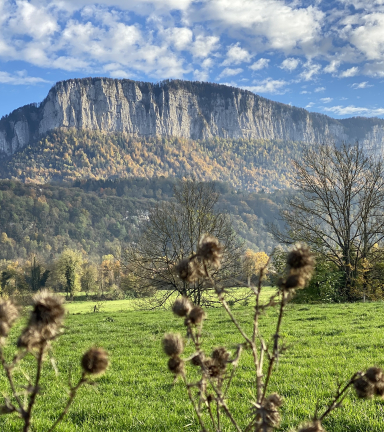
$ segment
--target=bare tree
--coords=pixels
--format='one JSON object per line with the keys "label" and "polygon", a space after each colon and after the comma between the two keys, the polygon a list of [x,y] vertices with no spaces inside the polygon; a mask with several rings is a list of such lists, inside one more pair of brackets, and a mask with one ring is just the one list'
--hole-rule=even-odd
{"label": "bare tree", "polygon": [[208,233],[217,237],[224,247],[224,253],[221,268],[214,270],[213,277],[227,285],[241,273],[241,262],[242,246],[233,230],[228,215],[215,210],[219,195],[215,189],[214,184],[199,182],[192,180],[186,180],[178,183],[174,190],[174,201],[160,203],[150,211],[149,218],[137,243],[127,248],[122,255],[122,263],[135,278],[138,290],[147,291],[154,287],[158,293],[151,301],[153,307],[161,307],[175,293],[189,297],[198,305],[208,301],[207,294],[208,289],[205,283],[201,279],[191,283],[182,280],[175,274],[175,266],[178,262],[196,252],[198,240],[203,234]]}
{"label": "bare tree", "polygon": [[304,241],[310,244],[311,248],[336,264],[344,276],[340,294],[349,299],[353,298],[352,290],[353,278],[361,260],[367,258],[374,245],[382,240],[384,235],[384,173],[382,161],[374,159],[366,154],[357,144],[352,146],[331,144],[306,149],[301,160],[294,162],[297,195],[288,200],[286,209],[281,214],[288,227],[284,234],[273,228],[273,233],[278,240],[285,243]]}

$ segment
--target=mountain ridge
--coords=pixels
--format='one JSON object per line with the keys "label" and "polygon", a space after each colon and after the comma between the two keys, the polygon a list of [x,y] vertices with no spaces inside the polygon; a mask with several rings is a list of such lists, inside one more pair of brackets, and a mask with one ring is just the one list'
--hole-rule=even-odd
{"label": "mountain ridge", "polygon": [[44,100],[39,104],[26,105],[15,110],[0,120],[0,154],[11,155],[34,142],[46,133],[55,129],[68,129],[91,130],[109,133],[120,132],[135,136],[170,136],[198,140],[216,137],[228,139],[258,139],[296,141],[313,144],[317,142],[338,141],[353,142],[357,140],[368,150],[381,154],[384,148],[384,120],[376,118],[354,118],[337,120],[323,114],[311,113],[303,109],[272,101],[242,89],[218,84],[176,80],[165,81],[155,84],[138,81],[106,78],[85,78],[60,81],[53,86]]}

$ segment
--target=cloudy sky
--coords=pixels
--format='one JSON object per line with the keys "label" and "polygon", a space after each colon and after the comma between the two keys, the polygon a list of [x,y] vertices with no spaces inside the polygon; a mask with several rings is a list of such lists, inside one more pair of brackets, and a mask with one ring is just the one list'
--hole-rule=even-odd
{"label": "cloudy sky", "polygon": [[0,117],[25,104],[43,100],[51,86],[57,81],[76,77],[101,76],[156,82],[169,78],[215,82],[242,87],[265,97],[339,118],[355,116],[384,116],[384,0],[121,0],[106,0],[100,4],[86,0],[0,0]]}

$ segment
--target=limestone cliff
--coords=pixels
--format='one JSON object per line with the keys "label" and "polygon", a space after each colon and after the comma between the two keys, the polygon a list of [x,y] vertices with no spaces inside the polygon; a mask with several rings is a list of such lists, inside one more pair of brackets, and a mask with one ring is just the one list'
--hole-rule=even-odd
{"label": "limestone cliff", "polygon": [[381,152],[384,147],[384,120],[376,119],[358,119],[336,120],[324,115],[309,112],[303,109],[271,101],[247,91],[232,87],[206,83],[182,81],[168,81],[157,84],[104,78],[87,78],[70,80],[57,83],[50,91],[45,100],[40,105],[32,104],[18,109],[0,120],[0,151],[9,155],[30,144],[37,138],[46,132],[56,128],[78,128],[108,132],[123,132],[139,136],[162,135],[201,139],[216,136],[228,138],[252,138],[277,139],[313,143],[331,140],[352,142],[357,139],[370,149]]}

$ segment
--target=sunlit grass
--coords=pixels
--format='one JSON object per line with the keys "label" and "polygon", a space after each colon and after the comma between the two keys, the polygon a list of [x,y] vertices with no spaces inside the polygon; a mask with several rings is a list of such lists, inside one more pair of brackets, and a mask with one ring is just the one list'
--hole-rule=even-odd
{"label": "sunlit grass", "polygon": [[[127,310],[130,301],[105,302],[110,309],[100,313],[90,313],[91,303],[87,305],[73,303],[66,306],[71,314],[67,316],[65,333],[53,347],[59,373],[57,378],[49,362],[45,364],[41,391],[35,411],[34,431],[46,431],[58,415],[67,397],[66,388],[68,373],[75,381],[80,373],[79,361],[83,352],[94,344],[105,347],[110,353],[111,367],[105,376],[99,378],[96,386],[82,388],[63,424],[58,427],[57,431],[107,431],[198,431],[199,428],[181,381],[172,386],[173,379],[166,367],[167,357],[161,352],[161,340],[164,333],[170,331],[185,333],[184,323],[169,311],[150,312]],[[316,404],[321,412],[332,397],[338,382],[348,380],[354,372],[372,365],[384,366],[384,326],[383,303],[328,305],[289,305],[282,329],[282,336],[289,349],[281,359],[271,384],[271,391],[278,391],[285,399],[282,411],[283,421],[280,430],[287,432],[314,414]],[[382,432],[384,428],[384,400],[360,400],[352,393],[341,407],[327,419],[324,425],[328,432]],[[255,383],[250,354],[246,351],[234,381],[229,404],[241,424],[245,424]],[[222,309],[208,309],[208,318],[204,327],[204,348],[209,352],[212,347],[224,345],[233,350],[242,339]],[[234,311],[243,327],[250,333],[253,310],[251,302],[248,307],[236,304]],[[270,310],[262,319],[262,331],[268,339],[274,334],[276,310]],[[20,431],[21,423],[14,415],[0,416],[0,431]],[[22,372],[15,373],[20,385],[25,382],[23,373],[33,377],[32,362],[27,361]],[[9,392],[3,375],[0,382],[3,394]],[[186,355],[192,353],[192,345],[187,344]],[[222,431],[231,431],[231,426],[225,426]],[[15,343],[17,329],[11,334]]]}

